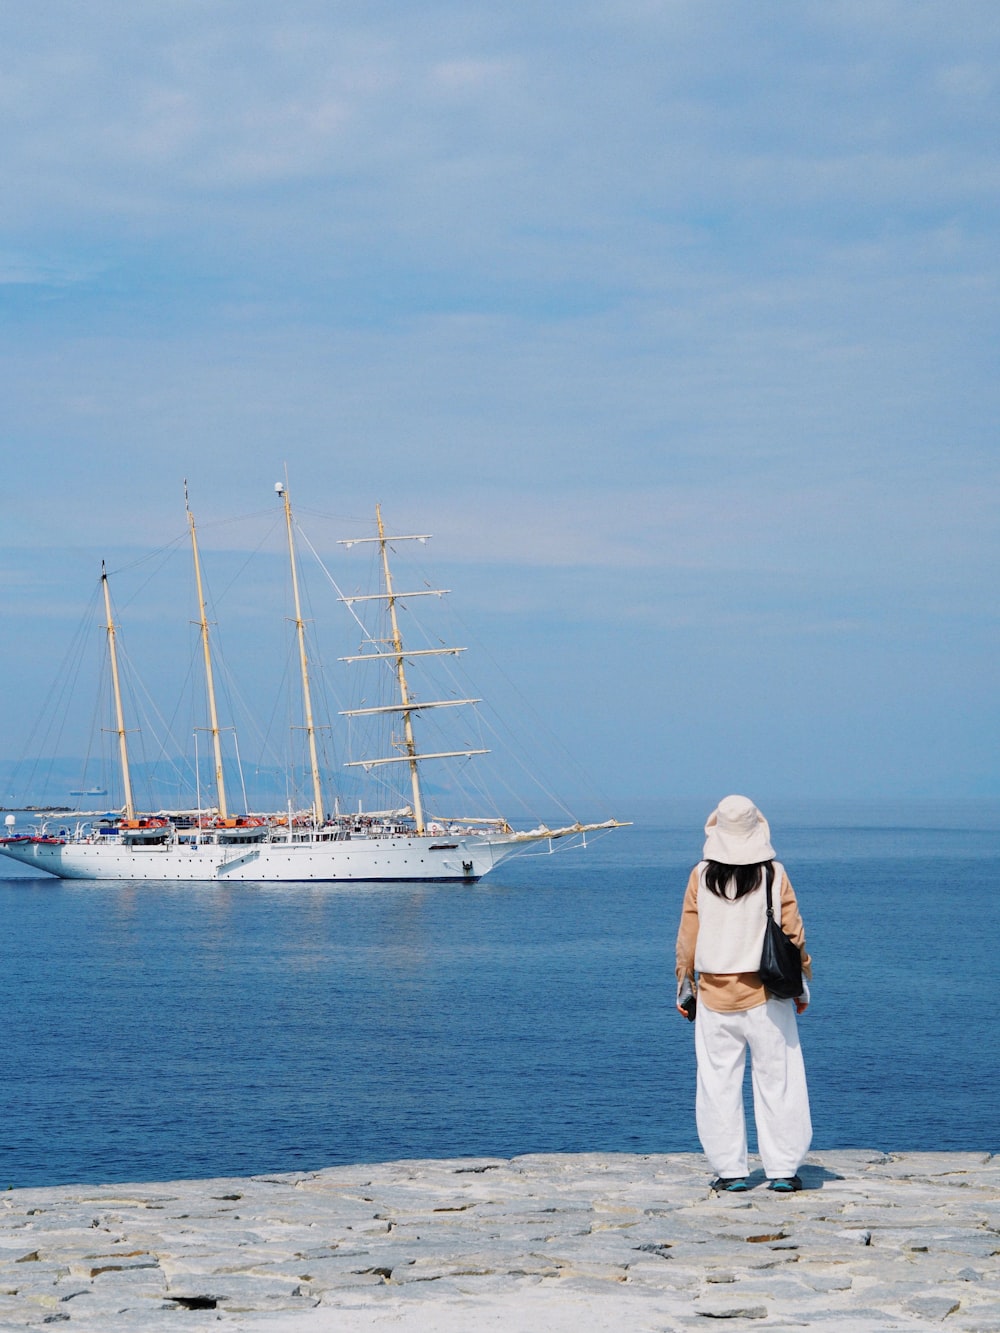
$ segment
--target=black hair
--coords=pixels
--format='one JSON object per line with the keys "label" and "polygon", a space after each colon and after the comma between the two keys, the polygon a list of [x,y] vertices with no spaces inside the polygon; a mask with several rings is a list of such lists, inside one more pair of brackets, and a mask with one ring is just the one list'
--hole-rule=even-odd
{"label": "black hair", "polygon": [[734,899],[739,899],[757,889],[762,883],[761,871],[765,870],[769,886],[774,882],[774,861],[769,860],[747,865],[730,865],[708,859],[706,863],[705,884],[712,893],[721,898],[727,898],[726,889],[731,881],[735,880],[735,892]]}

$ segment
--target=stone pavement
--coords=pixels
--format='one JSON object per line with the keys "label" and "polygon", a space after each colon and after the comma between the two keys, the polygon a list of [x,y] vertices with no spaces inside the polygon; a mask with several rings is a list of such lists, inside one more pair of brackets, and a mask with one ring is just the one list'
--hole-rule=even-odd
{"label": "stone pavement", "polygon": [[711,1195],[700,1155],[587,1154],[399,1162],[274,1176],[149,1184],[12,1190],[0,1196],[0,1330],[60,1325],[112,1332],[215,1329],[256,1333],[349,1333],[364,1329],[589,1333],[726,1328],[876,1331],[942,1326],[957,1333],[1000,1333],[1000,1159],[987,1154],[841,1151],[813,1154],[801,1172],[806,1188],[795,1196],[773,1195],[758,1181],[747,1195]]}

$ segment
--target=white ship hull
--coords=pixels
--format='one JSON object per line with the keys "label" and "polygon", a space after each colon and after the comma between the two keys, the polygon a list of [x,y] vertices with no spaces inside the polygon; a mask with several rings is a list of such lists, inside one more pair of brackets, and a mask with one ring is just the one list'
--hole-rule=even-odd
{"label": "white ship hull", "polygon": [[459,838],[405,836],[337,841],[278,841],[245,846],[167,844],[135,847],[118,842],[74,842],[6,841],[0,852],[28,867],[66,879],[149,881],[252,881],[256,882],[445,881],[474,882],[527,843],[544,838],[513,834],[487,838],[475,836]]}
{"label": "white ship hull", "polygon": [[26,837],[0,839],[0,853],[34,869],[65,879],[138,881],[263,882],[475,882],[508,858],[530,845],[577,838],[585,845],[587,833],[620,827],[615,819],[596,824],[575,824],[552,830],[543,826],[531,831],[481,834],[394,835],[329,839],[322,835],[233,844],[208,840],[201,842],[172,840],[137,847],[119,839],[62,840]]}

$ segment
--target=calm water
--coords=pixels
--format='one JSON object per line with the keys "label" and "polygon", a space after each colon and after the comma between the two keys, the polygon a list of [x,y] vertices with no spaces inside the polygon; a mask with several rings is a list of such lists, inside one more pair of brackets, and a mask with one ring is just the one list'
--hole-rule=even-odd
{"label": "calm water", "polygon": [[[0,1186],[210,1176],[409,1157],[589,1150],[694,1151],[692,1030],[673,1012],[672,945],[687,870],[699,854],[698,819],[674,816],[670,828],[638,827],[604,839],[585,851],[516,861],[475,887],[359,888],[74,884],[18,878],[0,880],[5,955],[0,977],[4,1018]],[[813,1006],[802,1022],[817,1147],[1000,1150],[997,1098],[1000,884],[1000,822],[992,806],[937,808],[933,827],[909,828],[892,811],[842,808],[839,827],[812,827],[797,812],[768,810],[776,843],[799,895],[816,964]]]}

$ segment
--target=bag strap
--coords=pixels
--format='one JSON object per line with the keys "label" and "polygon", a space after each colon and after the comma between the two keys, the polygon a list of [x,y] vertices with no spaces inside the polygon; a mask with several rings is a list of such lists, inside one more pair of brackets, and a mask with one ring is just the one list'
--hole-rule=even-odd
{"label": "bag strap", "polygon": [[765,871],[766,889],[766,914],[768,919],[774,919],[774,914],[772,900],[772,887],[774,876],[774,866],[772,861],[768,865]]}

